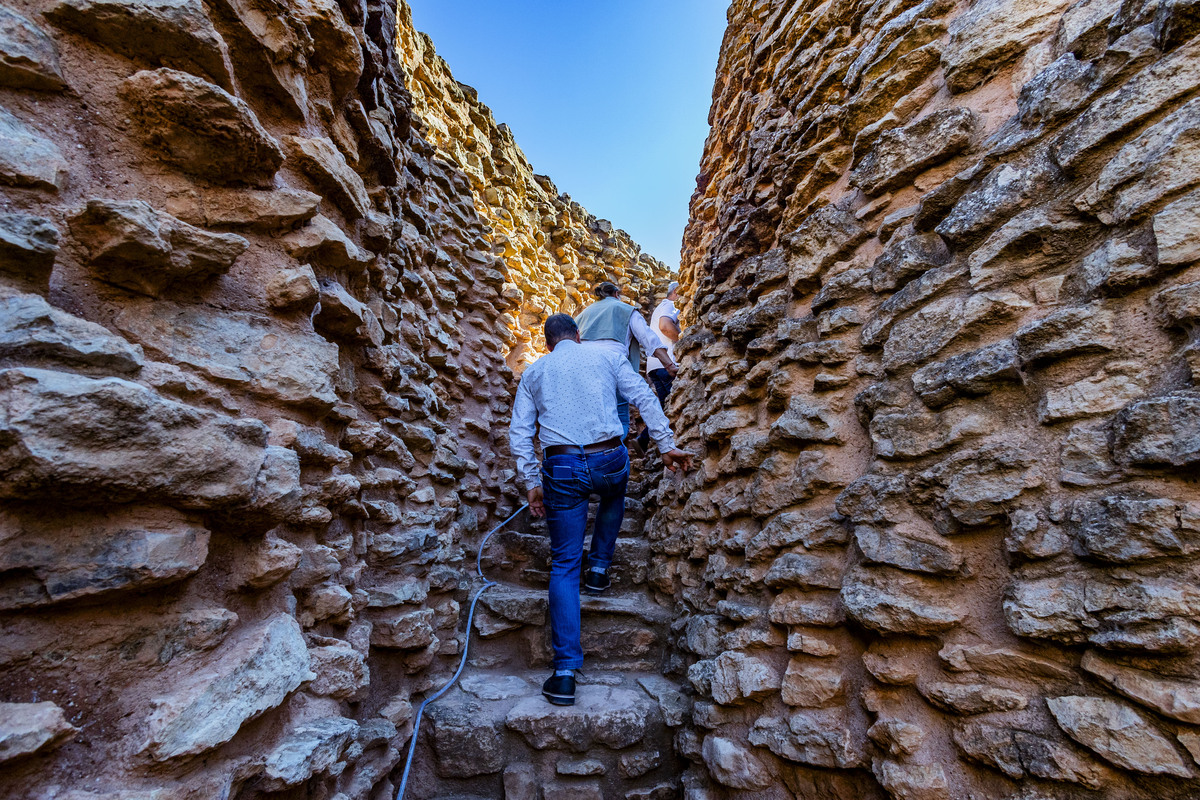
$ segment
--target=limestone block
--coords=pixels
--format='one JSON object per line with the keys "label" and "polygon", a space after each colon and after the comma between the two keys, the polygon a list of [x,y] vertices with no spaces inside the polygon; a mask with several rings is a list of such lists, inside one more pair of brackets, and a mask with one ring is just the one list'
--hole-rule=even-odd
{"label": "limestone block", "polygon": [[1112,295],[1125,294],[1133,288],[1154,278],[1162,271],[1157,258],[1144,244],[1126,239],[1110,239],[1085,257],[1080,266],[1080,274],[1088,293],[1099,292]]}
{"label": "limestone block", "polygon": [[854,531],[854,539],[867,562],[888,565],[915,572],[947,575],[961,572],[964,560],[958,547],[932,531],[922,531],[911,525],[901,524],[897,526],[857,526]]}
{"label": "limestone block", "polygon": [[999,164],[990,170],[977,187],[963,194],[943,220],[936,227],[936,232],[949,241],[956,244],[971,242],[990,229],[1023,211],[1043,198],[1043,193],[1060,178],[1059,170],[1044,151],[1039,151],[1027,158]]}
{"label": "limestone block", "polygon": [[787,446],[799,443],[816,443],[839,444],[843,441],[837,431],[837,420],[824,409],[806,402],[804,398],[795,395],[791,400],[786,411],[770,427],[770,442],[777,446]]}
{"label": "limestone block", "polygon": [[50,220],[22,213],[0,214],[0,272],[27,280],[40,288],[46,286],[59,249],[59,231]]}
{"label": "limestone block", "polygon": [[952,796],[944,771],[939,764],[923,765],[878,759],[873,762],[873,772],[879,782],[894,800],[950,800]]}
{"label": "limestone block", "polygon": [[952,21],[949,28],[950,40],[943,57],[947,83],[952,92],[962,92],[974,88],[996,71],[1034,45],[1048,38],[1053,34],[1062,13],[1072,0],[1055,0],[1048,2],[1033,0],[987,0],[975,5]]}
{"label": "limestone block", "polygon": [[195,520],[171,509],[125,508],[101,517],[84,513],[36,514],[13,512],[0,514],[0,571],[11,576],[0,591],[0,607],[7,609],[34,607],[122,591],[143,590],[180,580],[196,573],[206,560],[210,533]]}
{"label": "limestone block", "polygon": [[31,366],[64,367],[78,370],[130,374],[139,372],[144,362],[142,349],[111,333],[105,328],[50,306],[41,296],[29,294],[7,294],[0,290],[0,359]]}
{"label": "limestone block", "polygon": [[249,0],[222,0],[217,5],[222,17],[232,23],[231,53],[236,57],[236,65],[242,81],[280,102],[294,117],[306,118],[308,110],[308,96],[305,74],[308,56],[313,53],[312,38],[289,7],[259,5]]}
{"label": "limestone block", "polygon": [[884,367],[890,370],[895,370],[906,364],[919,363],[941,351],[957,338],[973,328],[1010,318],[1029,306],[1028,302],[1011,292],[990,292],[971,295],[965,299],[961,297],[946,297],[928,304],[894,326],[884,346]]}
{"label": "limestone block", "polygon": [[0,763],[11,761],[58,745],[73,737],[78,729],[68,722],[61,708],[51,702],[34,703],[0,703]]}
{"label": "limestone block", "polygon": [[506,800],[539,800],[539,783],[537,775],[532,765],[526,764],[512,764],[505,767],[503,778],[504,796]]}
{"label": "limestone block", "polygon": [[1169,265],[1181,265],[1200,260],[1200,191],[1194,191],[1170,204],[1154,217],[1153,227],[1158,249],[1158,263]]}
{"label": "limestone block", "polygon": [[433,621],[435,613],[431,608],[404,614],[389,616],[376,622],[371,632],[371,646],[387,649],[414,650],[425,648],[434,641]]}
{"label": "limestone block", "polygon": [[302,549],[283,539],[268,535],[239,566],[235,578],[237,587],[244,589],[263,589],[282,581],[296,569],[300,563],[302,555]]}
{"label": "limestone block", "polygon": [[235,641],[228,642],[202,667],[188,674],[172,674],[169,693],[152,700],[153,711],[148,721],[149,738],[145,751],[157,762],[206,752],[232,739],[245,722],[282,703],[292,691],[315,676],[310,672],[308,651],[298,624],[288,615],[280,614],[242,632]]}
{"label": "limestone block", "polygon": [[1055,39],[1055,51],[1059,53],[1078,50],[1089,51],[1094,45],[1107,44],[1107,26],[1123,4],[1118,0],[1077,0],[1063,13]]}
{"label": "limestone block", "polygon": [[844,580],[841,596],[848,614],[857,621],[871,629],[885,633],[918,635],[931,635],[957,626],[965,617],[965,613],[935,581],[890,569],[858,567],[848,572]]}
{"label": "limestone block", "polygon": [[914,372],[912,378],[913,387],[927,405],[932,408],[938,408],[947,404],[957,396],[978,396],[986,394],[1003,384],[1020,380],[1019,364],[1016,345],[1012,340],[1006,339],[977,350],[927,365]]}
{"label": "limestone block", "polygon": [[36,369],[0,370],[0,392],[6,408],[22,411],[0,419],[0,430],[21,448],[10,448],[2,460],[4,480],[0,485],[0,496],[28,499],[73,492],[83,496],[114,498],[162,497],[192,508],[220,508],[251,503],[259,473],[267,459],[266,428],[256,420],[238,420],[172,402],[143,387],[117,378],[96,379]]}
{"label": "limestone block", "polygon": [[962,152],[969,146],[973,132],[979,123],[978,114],[966,108],[953,108],[934,112],[907,126],[883,133],[859,165],[851,174],[851,182],[869,195],[878,194],[898,186],[920,173]]}
{"label": "limestone block", "polygon": [[918,725],[894,719],[879,719],[868,730],[868,737],[873,741],[888,751],[893,756],[913,755],[919,749],[926,739],[926,731]]}
{"label": "limestone block", "polygon": [[294,161],[298,168],[308,176],[321,191],[330,197],[351,220],[366,217],[372,209],[371,202],[361,178],[350,167],[341,151],[329,139],[288,136],[285,140],[289,161]]}
{"label": "limestone block", "polygon": [[354,739],[359,727],[355,721],[339,717],[331,717],[304,723],[291,730],[277,746],[267,754],[260,780],[266,791],[278,791],[300,784],[314,776],[329,771],[338,762]]}
{"label": "limestone block", "polygon": [[715,780],[722,785],[741,790],[764,789],[772,783],[772,777],[763,762],[754,755],[752,751],[731,739],[711,735],[705,738],[702,751],[704,763]]}
{"label": "limestone block", "polygon": [[1165,653],[1184,652],[1200,643],[1200,596],[1189,581],[1166,577],[1110,577],[1102,574],[1075,572],[1061,576],[1014,581],[1006,593],[1004,612],[1009,628],[1018,635],[1066,644],[1092,643],[1105,649]]}
{"label": "limestone block", "polygon": [[87,202],[86,208],[69,219],[72,236],[87,252],[90,269],[102,280],[154,297],[176,284],[201,282],[227,272],[248,247],[248,242],[238,235],[210,233],[157,210],[142,201],[119,201],[92,199]]}
{"label": "limestone block", "polygon": [[361,250],[334,222],[323,215],[318,214],[306,225],[283,237],[283,243],[289,255],[300,260],[307,260],[335,269],[366,266],[371,260],[370,254]]}
{"label": "limestone block", "polygon": [[1189,777],[1193,774],[1168,739],[1151,726],[1147,720],[1128,706],[1109,699],[1096,697],[1067,696],[1047,699],[1047,704],[1058,725],[1075,740],[1117,766],[1139,772]]}
{"label": "limestone block", "polygon": [[334,339],[355,341],[378,347],[383,344],[383,331],[374,312],[352,296],[337,282],[330,280],[321,280],[319,284],[319,307],[313,318],[314,327]]}
{"label": "limestone block", "polygon": [[1200,80],[1200,42],[1194,39],[1166,57],[1152,63],[1118,88],[1095,101],[1063,131],[1052,151],[1054,159],[1064,170],[1073,171],[1084,158],[1116,134],[1140,122],[1191,90]]}
{"label": "limestone block", "polygon": [[921,685],[922,694],[935,705],[952,713],[964,715],[1021,710],[1029,705],[1026,697],[1014,691],[985,684],[964,684],[939,681]]}
{"label": "limestone block", "polygon": [[761,716],[751,728],[748,739],[751,744],[766,748],[782,759],[816,767],[850,769],[866,766],[865,750],[868,743],[843,708],[824,709],[798,710],[785,719],[769,716]]}
{"label": "limestone block", "polygon": [[1111,782],[1111,771],[1082,756],[1063,742],[1035,733],[983,722],[974,722],[954,729],[953,741],[968,758],[998,770],[1015,781],[1030,776],[1049,780],[1079,784],[1090,789],[1099,789]]}
{"label": "limestone block", "polygon": [[1141,214],[1164,198],[1195,185],[1200,176],[1200,100],[1185,104],[1126,144],[1105,166],[1097,178],[1075,201],[1076,207],[1096,215],[1108,225],[1123,223]]}
{"label": "limestone block", "polygon": [[0,9],[0,85],[18,88],[48,91],[59,91],[67,87],[60,68],[57,49],[52,39],[43,31],[27,18],[8,8]]}
{"label": "limestone block", "polygon": [[46,17],[57,26],[85,37],[90,41],[130,58],[157,66],[176,67],[191,72],[201,71],[229,91],[233,88],[227,63],[224,42],[214,28],[203,4],[197,0],[136,0],[130,3],[119,0],[62,0],[46,11]]}
{"label": "limestone block", "polygon": [[597,744],[620,750],[640,742],[655,723],[659,724],[657,704],[643,693],[626,689],[596,685],[584,685],[577,688],[576,703],[573,707],[552,706],[540,697],[527,697],[511,709],[505,717],[505,725],[522,736],[529,745],[537,750],[556,749],[579,753],[587,752]]}
{"label": "limestone block", "polygon": [[842,567],[840,560],[823,555],[796,553],[785,553],[775,560],[763,579],[763,583],[770,588],[780,589],[792,586],[811,589],[840,589]]}
{"label": "limestone block", "polygon": [[1171,324],[1183,327],[1189,326],[1200,320],[1200,282],[1192,282],[1169,288],[1158,293],[1156,300],[1164,315]]}
{"label": "limestone block", "polygon": [[336,2],[332,0],[306,0],[295,7],[294,12],[312,37],[314,46],[313,60],[329,74],[331,86],[335,99],[339,99],[355,88],[359,82],[364,66],[363,48],[353,30],[347,22]]}
{"label": "limestone block", "polygon": [[918,410],[907,410],[889,414],[879,414],[871,418],[869,430],[877,457],[888,459],[912,459],[942,451],[969,438],[993,433],[1000,425],[999,420],[988,414],[956,409],[933,415],[918,406]]}
{"label": "limestone block", "polygon": [[1047,390],[1038,408],[1039,419],[1044,425],[1117,411],[1144,394],[1149,387],[1149,379],[1141,369],[1141,365],[1129,362],[1117,362],[1109,365],[1107,369],[1060,388]]}
{"label": "limestone block", "polygon": [[724,705],[733,705],[759,699],[779,690],[783,680],[779,670],[768,661],[757,657],[738,652],[723,652],[715,659],[711,688],[712,697],[715,701]]}
{"label": "limestone block", "polygon": [[19,187],[28,187],[56,191],[65,188],[68,172],[68,164],[58,146],[6,109],[0,106],[0,184]]}
{"label": "limestone block", "polygon": [[839,704],[844,698],[846,688],[845,677],[839,668],[817,666],[807,659],[792,658],[789,663],[781,689],[782,702],[790,706],[810,708],[826,708]]}
{"label": "limestone block", "polygon": [[1033,208],[1011,218],[987,238],[967,259],[972,288],[982,290],[1009,284],[1019,279],[1044,273],[1070,261],[1081,246],[1091,243],[1094,230],[1092,226],[1075,218],[1041,208]]}
{"label": "limestone block", "polygon": [[873,263],[871,269],[871,285],[875,292],[890,290],[936,267],[944,265],[949,260],[950,254],[941,236],[935,233],[916,234],[902,237],[899,233],[890,240],[886,249]]}
{"label": "limestone block", "polygon": [[1200,393],[1182,391],[1134,402],[1118,414],[1114,422],[1114,453],[1118,460],[1142,466],[1184,466],[1200,460]]}
{"label": "limestone block", "polygon": [[285,159],[279,143],[266,131],[248,105],[219,87],[177,70],[161,69],[137,72],[121,85],[119,92],[140,125],[148,145],[169,162],[189,173],[222,184],[239,183],[268,186]]}
{"label": "limestone block", "polygon": [[871,234],[845,203],[828,205],[808,217],[801,225],[783,238],[784,247],[787,254],[789,269],[788,281],[794,290],[801,290],[812,285],[812,281],[840,258],[848,254]]}
{"label": "limestone block", "polygon": [[1119,693],[1165,716],[1190,724],[1200,724],[1200,687],[1192,681],[1164,676],[1157,673],[1125,666],[1093,651],[1088,651],[1084,656],[1080,665],[1083,670],[1097,677]]}
{"label": "limestone block", "polygon": [[947,645],[937,654],[948,670],[960,672],[976,672],[995,677],[1027,678],[1034,681],[1047,679],[1060,680],[1070,680],[1073,674],[1066,666],[1031,654],[1005,648],[985,645]]}
{"label": "limestone block", "polygon": [[245,389],[270,399],[297,406],[324,409],[331,407],[336,399],[332,380],[338,369],[338,346],[300,325],[281,324],[250,312],[222,312],[202,307],[160,302],[155,304],[153,314],[147,314],[138,306],[129,306],[117,317],[116,325],[119,330],[170,361],[196,370],[214,381]]}
{"label": "limestone block", "polygon": [[272,276],[266,288],[268,300],[272,307],[281,310],[296,310],[300,312],[311,311],[319,299],[320,289],[312,268],[306,264],[299,267],[281,269]]}
{"label": "limestone block", "polygon": [[166,210],[184,221],[198,226],[243,228],[254,231],[271,232],[288,230],[316,216],[322,196],[307,191],[296,189],[259,190],[253,189],[234,189],[213,187],[202,190],[194,190],[169,198]]}
{"label": "limestone block", "polygon": [[1079,501],[1074,504],[1071,519],[1078,527],[1079,543],[1084,552],[1096,559],[1117,563],[1131,563],[1144,560],[1191,554],[1200,550],[1200,531],[1184,527],[1180,520],[1182,509],[1173,501],[1161,498],[1142,499],[1124,495],[1110,495],[1095,501]]}

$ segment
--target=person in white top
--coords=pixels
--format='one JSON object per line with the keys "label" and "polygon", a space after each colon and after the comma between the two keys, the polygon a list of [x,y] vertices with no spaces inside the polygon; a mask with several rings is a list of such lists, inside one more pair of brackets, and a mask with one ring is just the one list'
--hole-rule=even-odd
{"label": "person in white top", "polygon": [[[670,357],[674,359],[673,345],[680,337],[679,312],[675,305],[678,296],[679,282],[671,282],[668,287],[666,298],[654,309],[649,326],[652,332],[658,336]],[[666,399],[672,387],[676,370],[667,368],[665,364],[653,354],[647,358],[647,374],[661,404],[665,405]],[[636,441],[638,446],[643,452],[648,448],[650,437],[648,428],[643,428]]]}

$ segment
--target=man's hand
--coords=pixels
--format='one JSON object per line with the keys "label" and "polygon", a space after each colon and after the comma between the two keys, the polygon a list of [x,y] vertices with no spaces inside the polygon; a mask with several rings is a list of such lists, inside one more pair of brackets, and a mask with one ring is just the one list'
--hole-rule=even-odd
{"label": "man's hand", "polygon": [[678,372],[678,366],[671,362],[667,362],[664,366],[669,375],[673,378],[677,376]]}
{"label": "man's hand", "polygon": [[545,516],[545,509],[543,501],[543,490],[541,486],[528,490],[527,494],[530,510],[533,516],[540,518]]}
{"label": "man's hand", "polygon": [[662,453],[661,457],[664,464],[667,469],[672,472],[679,470],[685,473],[691,470],[692,466],[692,454],[677,449],[673,449],[667,452]]}

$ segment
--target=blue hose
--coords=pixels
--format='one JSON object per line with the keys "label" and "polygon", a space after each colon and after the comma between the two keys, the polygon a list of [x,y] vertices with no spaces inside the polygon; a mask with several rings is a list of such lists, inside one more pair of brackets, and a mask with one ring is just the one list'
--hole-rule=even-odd
{"label": "blue hose", "polygon": [[434,694],[422,702],[415,717],[408,753],[399,789],[395,800],[403,800],[417,744],[420,725],[426,706],[440,698],[457,682],[465,667],[468,655],[474,613],[479,599],[485,591],[498,583],[486,578],[482,571],[482,554],[490,538],[527,508],[528,503],[520,507],[510,516],[487,533],[480,544],[477,556],[477,573],[483,584],[475,593],[470,604],[466,628],[466,633],[461,660],[456,672],[448,682]]}

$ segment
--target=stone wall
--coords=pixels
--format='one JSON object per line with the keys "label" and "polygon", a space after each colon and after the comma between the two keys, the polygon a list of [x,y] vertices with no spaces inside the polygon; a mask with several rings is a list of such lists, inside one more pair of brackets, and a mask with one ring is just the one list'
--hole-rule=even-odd
{"label": "stone wall", "polygon": [[[375,0],[12,0],[0,12],[0,652],[0,797],[76,800],[291,797],[386,798],[411,726],[411,697],[448,679],[462,647],[467,549],[519,499],[504,442],[516,363],[529,357],[532,335],[519,325],[577,298],[564,290],[603,272],[641,286],[660,268],[627,239],[522,173],[467,171],[419,134],[442,126],[415,118],[404,70],[419,61],[407,11]],[[504,205],[477,204],[492,193],[546,214],[530,233],[525,216],[500,226]],[[512,257],[534,239],[557,259]]]}
{"label": "stone wall", "polygon": [[[640,302],[647,311],[656,291],[660,294],[670,278],[666,265],[645,253],[629,234],[596,217],[557,189],[549,177],[535,174],[506,124],[497,124],[490,109],[481,103],[475,90],[457,81],[427,35],[416,32],[409,23],[400,27],[400,52],[416,114],[424,123],[421,133],[468,176],[476,208],[491,230],[487,232],[495,253],[507,267],[504,295],[517,303],[513,348],[509,363],[517,369],[534,360],[545,350],[540,328],[548,315],[559,312],[575,314],[593,301],[592,288],[603,280],[613,281],[624,288],[627,301]],[[405,6],[400,13],[408,22],[410,13]]]}
{"label": "stone wall", "polygon": [[683,482],[661,481],[650,531],[658,558],[652,584],[677,604],[675,672],[698,692],[690,727],[677,737],[690,797],[823,798],[1185,798],[1200,794],[1200,634],[1199,351],[1194,339],[1200,309],[1200,15],[1188,0],[736,0],[721,53],[708,139],[681,262],[692,325],[678,347],[684,363],[670,409],[702,468]]}

